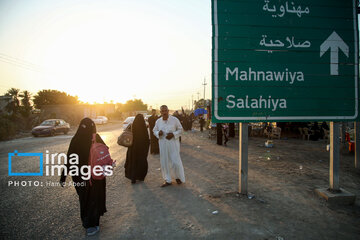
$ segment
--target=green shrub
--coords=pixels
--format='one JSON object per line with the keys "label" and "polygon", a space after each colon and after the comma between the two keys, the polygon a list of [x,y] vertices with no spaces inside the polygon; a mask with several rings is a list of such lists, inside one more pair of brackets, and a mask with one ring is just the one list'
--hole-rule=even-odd
{"label": "green shrub", "polygon": [[10,119],[6,116],[2,115],[0,117],[0,140],[5,140],[9,139],[14,136],[17,132],[17,127],[15,123]]}

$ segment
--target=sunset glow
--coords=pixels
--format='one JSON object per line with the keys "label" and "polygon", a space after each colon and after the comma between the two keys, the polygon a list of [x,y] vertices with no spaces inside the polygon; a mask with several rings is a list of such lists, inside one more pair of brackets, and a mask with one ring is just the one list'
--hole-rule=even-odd
{"label": "sunset glow", "polygon": [[[203,88],[201,84],[204,78],[210,83],[211,63],[211,39],[210,2],[203,0],[195,4],[191,1],[120,1],[63,1],[59,2],[41,1],[1,1],[0,6],[1,19],[0,48],[0,89],[2,95],[10,86],[35,93],[42,89],[54,89],[78,96],[81,101],[90,103],[107,101],[122,102],[134,98],[140,98],[147,104],[155,107],[165,103],[174,108],[190,105],[190,99],[203,98]],[[210,84],[207,84],[206,97],[210,97]]]}

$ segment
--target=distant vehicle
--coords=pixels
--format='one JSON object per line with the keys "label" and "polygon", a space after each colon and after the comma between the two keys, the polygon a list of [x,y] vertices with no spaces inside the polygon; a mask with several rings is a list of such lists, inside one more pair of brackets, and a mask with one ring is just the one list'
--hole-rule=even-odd
{"label": "distant vehicle", "polygon": [[123,130],[125,130],[128,126],[132,124],[135,118],[136,117],[133,116],[126,118],[124,122],[123,123]]}
{"label": "distant vehicle", "polygon": [[95,124],[104,124],[108,123],[108,118],[104,116],[96,116],[98,117],[91,119],[93,120]]}
{"label": "distant vehicle", "polygon": [[53,136],[57,134],[58,133],[62,133],[66,134],[68,133],[70,129],[70,125],[63,120],[61,119],[50,119],[43,121],[40,125],[33,128],[32,131],[32,135],[35,137],[39,137],[37,136],[44,135]]}
{"label": "distant vehicle", "polygon": [[147,115],[143,118],[147,121],[149,120],[147,119],[153,115]]}
{"label": "distant vehicle", "polygon": [[149,128],[149,125],[148,118],[152,116],[153,115],[146,115],[144,119],[145,119],[146,126]]}
{"label": "distant vehicle", "polygon": [[[131,116],[131,117],[126,118],[124,122],[123,123],[123,130],[125,130],[128,126],[132,124],[135,118],[135,116]],[[149,117],[152,115],[148,115],[144,118],[147,129],[149,127],[148,118]]]}

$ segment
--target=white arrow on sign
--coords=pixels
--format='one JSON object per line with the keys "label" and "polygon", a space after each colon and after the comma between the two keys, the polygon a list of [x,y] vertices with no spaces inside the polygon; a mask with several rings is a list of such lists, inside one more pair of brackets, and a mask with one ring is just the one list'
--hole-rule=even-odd
{"label": "white arrow on sign", "polygon": [[330,50],[330,75],[339,75],[338,71],[339,59],[339,49],[341,49],[344,54],[348,57],[349,57],[349,47],[335,31],[333,31],[333,33],[321,44],[320,49],[320,58],[329,48]]}

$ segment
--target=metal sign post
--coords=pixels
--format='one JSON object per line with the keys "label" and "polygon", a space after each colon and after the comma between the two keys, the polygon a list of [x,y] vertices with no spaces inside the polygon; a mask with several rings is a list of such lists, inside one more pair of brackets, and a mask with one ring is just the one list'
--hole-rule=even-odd
{"label": "metal sign post", "polygon": [[[235,122],[246,123],[250,122],[333,121],[359,121],[359,49],[357,14],[357,0],[340,1],[336,0],[296,0],[292,1],[278,0],[212,0],[212,85],[213,123]],[[239,184],[240,192],[247,192],[247,162],[247,139],[245,125],[240,126],[239,161]],[[333,130],[331,184],[334,189],[338,189],[338,144],[338,123],[334,123]]]}
{"label": "metal sign post", "polygon": [[247,195],[248,191],[247,181],[248,179],[248,123],[239,123],[239,190],[238,192],[242,194]]}
{"label": "metal sign post", "polygon": [[340,190],[339,177],[340,155],[340,148],[339,127],[339,123],[337,122],[331,122],[330,125],[330,159],[329,176],[330,190],[334,191],[338,191]]}

